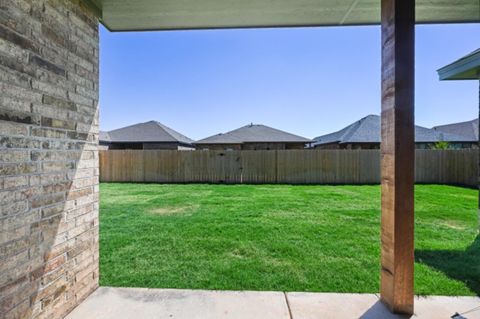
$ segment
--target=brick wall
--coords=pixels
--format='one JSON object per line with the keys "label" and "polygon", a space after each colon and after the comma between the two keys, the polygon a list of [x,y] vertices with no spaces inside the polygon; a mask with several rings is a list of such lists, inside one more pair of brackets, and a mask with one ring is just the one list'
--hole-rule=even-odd
{"label": "brick wall", "polygon": [[0,0],[0,256],[0,318],[61,318],[98,286],[98,109],[98,23],[93,14],[77,0]]}

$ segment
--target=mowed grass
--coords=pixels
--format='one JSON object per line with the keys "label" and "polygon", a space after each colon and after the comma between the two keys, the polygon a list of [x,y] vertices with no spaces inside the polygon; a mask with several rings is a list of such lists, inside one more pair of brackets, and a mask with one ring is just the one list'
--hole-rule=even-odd
{"label": "mowed grass", "polygon": [[[243,290],[311,291],[332,292],[378,292],[380,261],[380,186],[302,186],[280,185],[219,185],[101,184],[100,225],[100,284],[108,286]],[[465,188],[435,185],[419,185],[415,187],[416,199],[415,234],[416,238],[415,293],[422,295],[474,295],[480,293],[480,244],[477,238],[477,191]]]}

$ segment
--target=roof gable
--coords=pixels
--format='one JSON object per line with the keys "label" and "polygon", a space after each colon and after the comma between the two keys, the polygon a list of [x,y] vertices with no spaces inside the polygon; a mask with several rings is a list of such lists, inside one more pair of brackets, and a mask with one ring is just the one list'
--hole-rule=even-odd
{"label": "roof gable", "polygon": [[177,142],[186,144],[190,144],[194,141],[172,129],[156,121],[148,121],[150,122],[140,123],[121,128],[107,132],[111,142]]}
{"label": "roof gable", "polygon": [[471,140],[478,141],[479,137],[479,122],[478,118],[470,121],[468,121],[443,125],[433,127],[434,130],[441,132],[463,136]]}
{"label": "roof gable", "polygon": [[[336,132],[314,138],[315,143],[312,145],[321,145],[335,143],[343,144],[354,143],[381,143],[381,118],[377,115],[369,115],[356,122]],[[459,135],[446,132],[442,132],[415,125],[415,142],[433,143],[441,141],[452,142],[472,142],[472,139]]]}
{"label": "roof gable", "polygon": [[111,140],[110,136],[109,136],[108,132],[104,131],[100,131],[99,134],[99,140],[105,142],[110,142]]}
{"label": "roof gable", "polygon": [[214,135],[198,141],[193,144],[234,144],[266,142],[275,143],[275,142],[296,143],[308,143],[312,141],[309,139],[283,131],[263,125],[255,124],[250,124],[226,133]]}

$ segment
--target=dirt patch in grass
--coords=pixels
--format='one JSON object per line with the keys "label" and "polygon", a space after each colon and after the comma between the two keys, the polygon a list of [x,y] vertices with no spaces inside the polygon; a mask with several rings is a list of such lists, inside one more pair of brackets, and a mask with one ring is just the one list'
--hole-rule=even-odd
{"label": "dirt patch in grass", "polygon": [[[100,202],[100,282],[101,286],[234,290],[310,291],[332,292],[373,293],[379,292],[380,220],[380,186],[270,185],[141,184],[102,183]],[[416,185],[415,190],[415,240],[415,293],[421,295],[480,295],[480,236],[477,237],[477,190],[437,185]]]}
{"label": "dirt patch in grass", "polygon": [[458,223],[454,221],[443,221],[445,222],[441,223],[442,225],[452,229],[461,230],[465,230],[466,228],[465,226],[461,225]]}
{"label": "dirt patch in grass", "polygon": [[187,205],[183,206],[174,206],[156,207],[150,210],[149,213],[155,215],[174,215],[178,214],[191,213],[195,211],[198,207],[198,205]]}

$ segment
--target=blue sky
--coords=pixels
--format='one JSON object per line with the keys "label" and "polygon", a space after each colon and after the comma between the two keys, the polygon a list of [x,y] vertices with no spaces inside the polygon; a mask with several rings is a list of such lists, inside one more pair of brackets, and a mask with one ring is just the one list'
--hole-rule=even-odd
{"label": "blue sky", "polygon": [[[252,122],[265,124],[310,138],[337,130],[369,114],[380,114],[380,27],[362,27],[216,30],[112,33],[101,27],[100,80],[100,126],[102,130],[109,130],[140,122],[157,120],[195,140],[237,128]],[[429,127],[440,124],[473,119],[478,115],[478,81],[439,82],[436,70],[479,47],[480,25],[467,24],[463,25],[438,25],[416,26],[416,124]]]}

